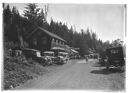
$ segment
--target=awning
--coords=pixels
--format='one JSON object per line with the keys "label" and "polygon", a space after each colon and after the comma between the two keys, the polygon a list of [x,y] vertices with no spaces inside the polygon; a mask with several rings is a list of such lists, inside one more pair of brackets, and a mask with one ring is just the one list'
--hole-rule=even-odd
{"label": "awning", "polygon": [[50,49],[53,50],[63,50],[64,51],[66,49],[59,47],[54,47]]}
{"label": "awning", "polygon": [[73,49],[71,49],[72,52],[77,53],[79,52]]}
{"label": "awning", "polygon": [[44,52],[43,53],[53,54],[55,52],[51,51],[46,51]]}

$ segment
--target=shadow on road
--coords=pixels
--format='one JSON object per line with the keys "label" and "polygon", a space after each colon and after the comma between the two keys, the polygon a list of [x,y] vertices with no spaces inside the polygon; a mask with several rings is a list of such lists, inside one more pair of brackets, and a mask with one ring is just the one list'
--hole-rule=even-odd
{"label": "shadow on road", "polygon": [[121,70],[116,68],[111,68],[108,70],[104,68],[104,69],[97,70],[93,70],[89,73],[98,74],[102,74],[106,75],[114,73],[121,73],[125,72]]}
{"label": "shadow on road", "polygon": [[94,64],[93,67],[105,67],[105,63],[103,62],[98,62]]}

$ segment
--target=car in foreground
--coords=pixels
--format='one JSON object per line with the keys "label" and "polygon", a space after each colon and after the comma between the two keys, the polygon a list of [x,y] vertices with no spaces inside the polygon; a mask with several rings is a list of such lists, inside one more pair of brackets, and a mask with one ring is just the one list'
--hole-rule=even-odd
{"label": "car in foreground", "polygon": [[108,70],[111,66],[118,67],[122,67],[125,63],[123,51],[123,48],[121,47],[114,47],[106,49],[107,60],[106,63],[106,67]]}

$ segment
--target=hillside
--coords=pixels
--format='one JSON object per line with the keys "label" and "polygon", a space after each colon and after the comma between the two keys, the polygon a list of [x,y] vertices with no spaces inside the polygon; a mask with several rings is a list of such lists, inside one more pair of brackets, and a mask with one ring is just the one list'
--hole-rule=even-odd
{"label": "hillside", "polygon": [[44,67],[37,62],[33,61],[35,60],[29,59],[27,60],[23,55],[18,57],[15,57],[9,56],[9,52],[6,50],[5,49],[4,60],[4,84],[3,89],[10,89],[15,87],[21,84],[22,83],[26,82],[27,80],[32,79],[39,76],[44,74],[44,73],[48,71],[48,69]]}

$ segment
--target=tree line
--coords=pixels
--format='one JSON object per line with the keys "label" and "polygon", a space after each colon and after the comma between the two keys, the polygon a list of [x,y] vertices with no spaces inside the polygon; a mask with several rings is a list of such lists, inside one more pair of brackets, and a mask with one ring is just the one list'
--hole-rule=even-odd
{"label": "tree line", "polygon": [[9,4],[3,4],[3,23],[4,41],[10,43],[8,42],[12,42],[14,45],[13,45],[9,47],[14,47],[14,46],[15,44],[19,47],[21,47],[21,41],[22,41],[20,37],[22,37],[25,39],[27,35],[37,27],[41,27],[51,32],[56,34],[67,41],[67,44],[71,47],[79,48],[79,50],[78,50],[81,56],[82,55],[89,54],[90,52],[101,53],[107,48],[113,45],[108,41],[104,42],[100,39],[98,38],[97,34],[90,30],[89,28],[85,29],[81,29],[81,32],[77,32],[72,26],[69,28],[66,23],[59,22],[53,21],[55,20],[51,18],[51,22],[49,23],[47,22],[48,6],[44,6],[44,8],[39,8],[37,4],[33,3],[26,4],[26,8],[25,6],[23,13],[24,12],[22,17],[19,12],[15,6],[12,8],[10,8]]}

